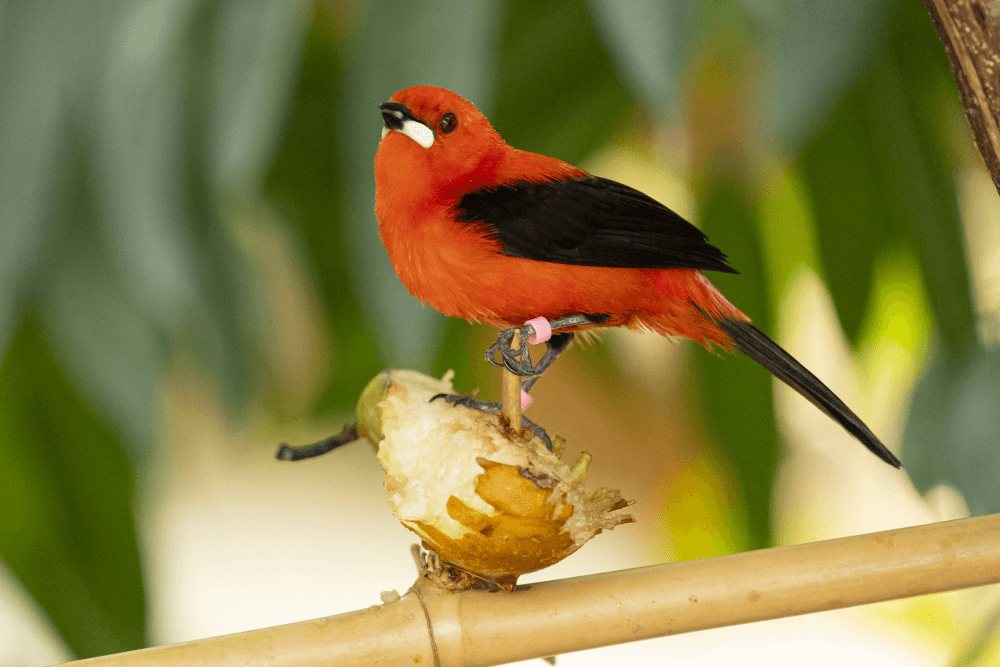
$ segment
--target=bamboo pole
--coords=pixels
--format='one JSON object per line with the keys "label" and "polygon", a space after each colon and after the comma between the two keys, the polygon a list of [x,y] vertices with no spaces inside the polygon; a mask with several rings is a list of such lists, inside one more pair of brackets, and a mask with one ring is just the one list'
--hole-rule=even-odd
{"label": "bamboo pole", "polygon": [[309,667],[323,665],[431,665],[445,667],[493,665],[674,634],[773,619],[1000,582],[1000,514],[900,529],[865,535],[521,586],[510,594],[470,590],[456,593],[440,589],[422,578],[400,599],[352,613],[244,633],[70,663],[79,667],[183,666],[268,664],[273,667]]}
{"label": "bamboo pole", "polygon": [[[522,378],[502,366],[501,371],[501,381],[502,413],[509,423],[510,427],[516,434],[520,434],[522,430],[521,391]],[[520,331],[515,328],[510,347],[515,350],[521,346]]]}

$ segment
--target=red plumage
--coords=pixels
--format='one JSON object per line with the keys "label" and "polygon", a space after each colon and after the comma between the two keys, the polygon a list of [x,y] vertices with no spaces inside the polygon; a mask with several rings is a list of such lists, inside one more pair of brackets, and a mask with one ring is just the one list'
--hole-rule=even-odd
{"label": "red plumage", "polygon": [[401,132],[391,132],[382,139],[375,161],[377,191],[376,210],[381,235],[398,276],[412,295],[444,314],[509,329],[539,315],[551,319],[575,313],[609,314],[601,326],[623,326],[688,337],[706,345],[711,342],[730,350],[731,340],[720,328],[698,312],[697,307],[721,318],[749,319],[727,301],[700,271],[689,269],[643,269],[562,264],[504,255],[502,245],[484,226],[458,223],[455,211],[462,196],[481,187],[523,181],[562,181],[589,176],[586,172],[554,158],[519,150],[507,145],[471,103],[444,89],[422,86],[399,92],[390,99],[404,104],[416,118],[435,120],[445,113],[456,113],[459,127],[427,150]]}

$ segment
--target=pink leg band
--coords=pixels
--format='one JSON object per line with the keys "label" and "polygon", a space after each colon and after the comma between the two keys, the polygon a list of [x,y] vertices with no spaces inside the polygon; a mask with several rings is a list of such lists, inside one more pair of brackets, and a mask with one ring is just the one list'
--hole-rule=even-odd
{"label": "pink leg band", "polygon": [[535,334],[528,339],[528,344],[538,344],[548,341],[551,337],[551,327],[547,319],[543,317],[539,317],[528,321],[524,324],[533,326]]}
{"label": "pink leg band", "polygon": [[[532,326],[535,332],[528,340],[528,344],[538,344],[548,341],[551,337],[551,327],[547,319],[543,317],[539,317],[528,321],[524,324]],[[533,398],[521,388],[521,410],[524,411],[533,403]]]}

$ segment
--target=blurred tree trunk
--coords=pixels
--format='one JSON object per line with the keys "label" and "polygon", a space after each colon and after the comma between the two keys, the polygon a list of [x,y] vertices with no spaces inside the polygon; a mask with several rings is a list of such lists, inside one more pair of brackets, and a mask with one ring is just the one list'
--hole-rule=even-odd
{"label": "blurred tree trunk", "polygon": [[957,82],[964,110],[973,130],[976,144],[985,162],[995,185],[1000,193],[1000,4],[995,0],[924,0],[949,58],[953,75]]}

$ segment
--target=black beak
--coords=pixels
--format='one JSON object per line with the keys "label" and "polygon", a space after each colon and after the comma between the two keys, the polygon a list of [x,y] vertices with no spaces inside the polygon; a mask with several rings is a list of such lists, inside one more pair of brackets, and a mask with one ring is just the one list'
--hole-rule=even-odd
{"label": "black beak", "polygon": [[386,102],[379,105],[384,121],[385,127],[390,130],[402,130],[404,121],[409,120],[417,120],[403,103],[396,102]]}

